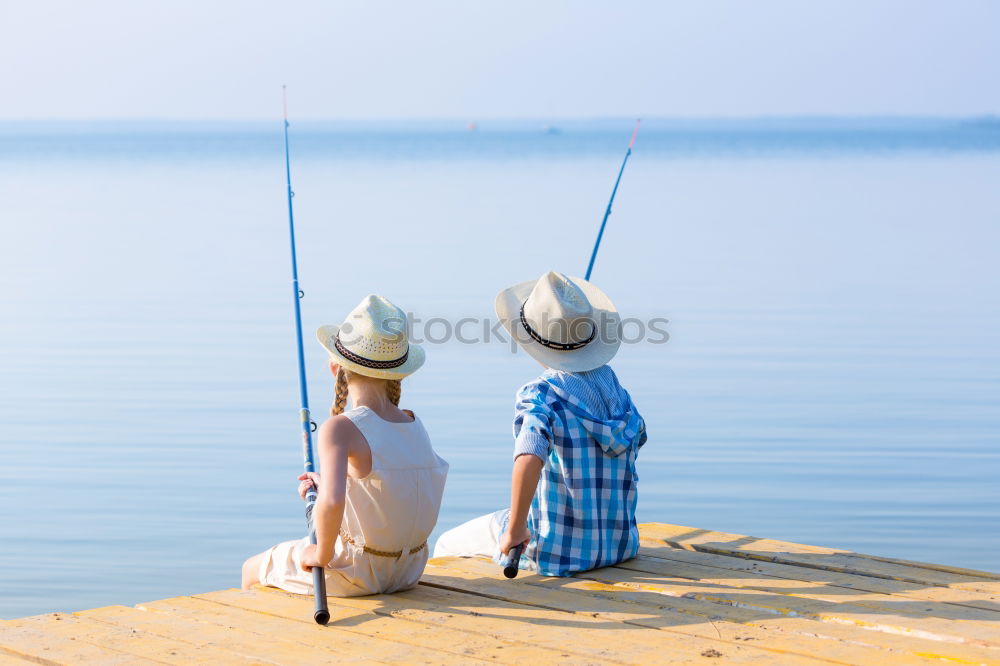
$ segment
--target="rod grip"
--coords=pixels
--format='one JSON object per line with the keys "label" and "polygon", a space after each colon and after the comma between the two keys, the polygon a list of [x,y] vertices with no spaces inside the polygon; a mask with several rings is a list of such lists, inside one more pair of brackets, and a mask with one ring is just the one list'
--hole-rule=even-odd
{"label": "rod grip", "polygon": [[500,563],[503,568],[504,576],[509,579],[513,579],[517,576],[519,569],[519,562],[526,546],[522,543],[514,547],[502,558]]}
{"label": "rod grip", "polygon": [[314,619],[316,623],[325,626],[329,622],[330,616],[326,599],[325,570],[319,566],[312,569],[313,578],[315,606],[314,613]]}
{"label": "rod grip", "polygon": [[[325,572],[323,567],[312,567],[314,595],[314,619],[316,623],[324,626],[328,623],[330,616],[326,596]],[[306,506],[305,510],[309,534],[310,543],[315,545],[317,541],[313,518],[313,513],[317,496],[315,489],[311,488],[306,495]]]}

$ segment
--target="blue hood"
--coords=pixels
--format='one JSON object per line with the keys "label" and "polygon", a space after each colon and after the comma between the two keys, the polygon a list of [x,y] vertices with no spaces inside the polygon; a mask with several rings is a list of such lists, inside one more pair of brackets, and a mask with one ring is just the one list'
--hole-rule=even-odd
{"label": "blue hood", "polygon": [[542,376],[558,396],[563,399],[572,413],[607,455],[617,456],[640,444],[644,424],[628,393],[622,388],[610,367],[605,365],[595,370],[577,373],[572,373],[550,370]]}

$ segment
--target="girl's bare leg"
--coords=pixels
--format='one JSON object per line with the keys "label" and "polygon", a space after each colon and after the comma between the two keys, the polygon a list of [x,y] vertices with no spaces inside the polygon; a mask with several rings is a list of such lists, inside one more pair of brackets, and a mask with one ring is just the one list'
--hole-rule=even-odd
{"label": "girl's bare leg", "polygon": [[260,566],[264,558],[268,553],[262,552],[247,559],[244,563],[242,569],[242,590],[248,590],[254,585],[260,582],[259,575]]}

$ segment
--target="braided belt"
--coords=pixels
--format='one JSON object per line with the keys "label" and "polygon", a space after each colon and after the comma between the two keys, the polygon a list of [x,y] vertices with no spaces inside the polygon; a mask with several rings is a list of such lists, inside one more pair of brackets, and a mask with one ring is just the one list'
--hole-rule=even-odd
{"label": "braided belt", "polygon": [[[367,545],[358,544],[343,528],[340,532],[341,538],[347,543],[356,547],[362,548],[363,552],[376,556],[389,558],[398,559],[402,556],[404,551],[385,551],[372,548]],[[412,555],[419,552],[427,547],[427,542],[425,541],[418,546],[409,549],[408,554]]]}

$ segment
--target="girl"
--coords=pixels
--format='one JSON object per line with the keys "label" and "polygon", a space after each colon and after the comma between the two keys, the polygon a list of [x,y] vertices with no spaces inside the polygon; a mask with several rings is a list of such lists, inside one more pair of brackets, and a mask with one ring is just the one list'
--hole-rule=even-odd
{"label": "girl", "polygon": [[[407,341],[406,314],[383,297],[369,294],[340,326],[322,326],[316,334],[330,356],[329,368],[336,379],[336,393],[330,417],[318,430],[317,447],[322,474],[301,474],[298,494],[303,497],[310,487],[316,487],[318,496],[313,515],[318,544],[310,545],[308,537],[279,544],[247,560],[243,566],[243,589],[258,583],[302,594],[312,594],[311,567],[324,566],[328,596],[355,596],[398,591],[415,586],[428,559],[427,540],[436,523],[449,464],[435,454],[421,421],[411,411],[398,409],[402,379],[423,365],[424,349]],[[349,399],[352,408],[345,411]]]}

